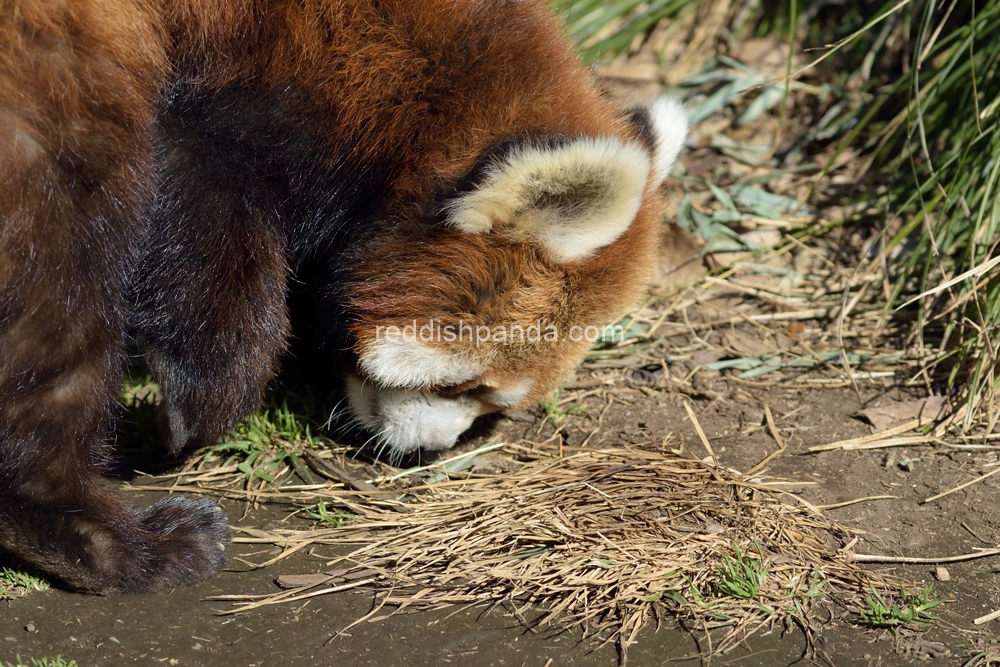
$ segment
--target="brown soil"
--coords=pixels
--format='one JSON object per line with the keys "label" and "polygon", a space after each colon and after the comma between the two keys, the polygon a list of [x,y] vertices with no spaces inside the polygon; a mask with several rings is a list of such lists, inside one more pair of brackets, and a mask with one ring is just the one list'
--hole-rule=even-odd
{"label": "brown soil", "polygon": [[[379,622],[356,625],[345,636],[336,634],[372,608],[372,594],[359,592],[328,595],[292,605],[278,605],[234,616],[216,616],[227,604],[203,600],[214,594],[273,593],[275,575],[321,571],[330,553],[295,556],[265,570],[247,571],[240,560],[259,561],[273,554],[271,547],[234,545],[229,570],[214,581],[160,595],[96,598],[50,589],[4,603],[0,624],[0,659],[63,655],[83,667],[120,664],[223,665],[351,664],[356,665],[504,664],[511,665],[616,665],[616,648],[575,632],[538,634],[526,630],[511,607],[469,608],[399,614]],[[862,406],[852,389],[755,388],[710,372],[697,383],[712,399],[693,397],[627,378],[612,391],[582,399],[584,411],[565,417],[563,448],[578,446],[592,431],[610,396],[614,402],[587,446],[656,443],[671,432],[699,457],[705,452],[682,404],[689,400],[722,465],[745,471],[776,449],[775,440],[762,425],[763,405],[769,406],[789,449],[770,465],[770,474],[796,483],[788,488],[813,505],[828,505],[867,496],[892,495],[897,498],[859,503],[829,512],[844,524],[867,532],[855,548],[859,553],[944,557],[998,544],[1000,527],[994,511],[1000,485],[993,477],[933,503],[919,504],[922,499],[972,479],[997,461],[994,453],[956,451],[937,446],[807,454],[806,448],[866,434],[872,429],[854,416]],[[995,622],[975,627],[971,620],[1000,607],[1000,595],[992,584],[996,558],[946,565],[950,581],[936,581],[934,566],[896,567],[894,571],[911,582],[936,582],[936,590],[952,601],[940,609],[941,621],[923,634],[909,630],[896,634],[862,628],[849,614],[829,605],[818,612],[815,662],[838,665],[907,665],[931,660],[941,664],[959,664],[997,642]],[[632,665],[668,664],[683,658],[694,659],[709,646],[699,628],[682,628],[665,616],[659,630],[646,629],[628,655]],[[805,659],[809,646],[799,629],[777,627],[716,661],[746,665],[785,665]],[[555,431],[538,413],[524,411],[505,416],[464,446],[471,448],[491,437],[543,441]],[[241,504],[223,501],[234,524],[270,528],[284,521],[301,524],[286,507],[266,506],[247,511]],[[912,398],[898,389],[868,385],[861,388],[868,405]],[[133,492],[136,505],[152,501],[153,495]]]}

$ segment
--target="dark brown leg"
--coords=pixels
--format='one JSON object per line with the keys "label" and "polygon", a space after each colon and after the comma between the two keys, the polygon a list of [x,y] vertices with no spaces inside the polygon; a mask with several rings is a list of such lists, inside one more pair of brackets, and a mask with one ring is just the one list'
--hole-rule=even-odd
{"label": "dark brown leg", "polygon": [[152,184],[151,105],[162,61],[150,17],[127,1],[83,0],[60,6],[60,16],[0,15],[0,396],[0,547],[39,567],[77,589],[97,593],[150,591],[190,583],[214,574],[223,566],[229,533],[224,516],[211,502],[169,498],[143,511],[135,511],[100,485],[100,473],[108,457],[106,442],[119,389],[125,330],[125,294],[142,233],[141,225]]}
{"label": "dark brown leg", "polygon": [[165,146],[160,191],[151,221],[151,239],[142,263],[137,297],[136,322],[141,349],[163,392],[168,448],[174,453],[212,443],[263,401],[268,384],[273,380],[288,339],[289,321],[286,304],[287,262],[274,214],[253,198],[261,189],[250,177],[239,179],[239,168],[211,161],[211,148],[202,146],[198,137],[185,136],[183,141],[169,141]]}

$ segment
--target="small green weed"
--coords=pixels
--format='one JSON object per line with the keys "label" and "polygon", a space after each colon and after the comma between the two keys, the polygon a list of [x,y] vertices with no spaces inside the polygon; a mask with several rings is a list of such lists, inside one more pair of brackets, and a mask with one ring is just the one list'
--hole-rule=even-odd
{"label": "small green weed", "polygon": [[824,588],[828,582],[822,576],[818,570],[814,570],[807,588],[803,591],[792,591],[792,594],[805,600],[810,601],[816,599],[826,594]]}
{"label": "small green weed", "polygon": [[79,667],[75,660],[66,660],[59,655],[54,658],[44,658],[38,659],[34,658],[30,658],[30,662],[23,662],[19,654],[16,658],[17,663],[0,663],[8,667]]}
{"label": "small green weed", "polygon": [[141,452],[159,446],[161,437],[157,420],[157,407],[161,398],[159,385],[148,371],[126,378],[121,394],[121,416],[116,434],[116,445],[120,450]]}
{"label": "small green weed", "polygon": [[762,558],[751,558],[748,553],[740,551],[739,547],[734,542],[733,547],[735,554],[732,558],[724,554],[722,555],[723,561],[717,573],[716,586],[722,594],[741,599],[754,599],[765,580],[768,568],[767,562]]}
{"label": "small green weed", "polygon": [[244,483],[247,487],[256,482],[273,483],[285,473],[291,474],[291,469],[300,473],[307,480],[312,479],[301,460],[303,450],[318,446],[307,422],[293,413],[285,402],[278,406],[255,413],[242,422],[218,444],[208,449],[203,456],[207,462],[223,458],[222,466],[236,464],[239,472],[243,475]]}
{"label": "small green weed", "polygon": [[306,515],[321,524],[333,528],[338,528],[350,521],[351,515],[340,511],[335,508],[328,508],[325,501],[320,501],[316,506],[316,511],[308,510],[305,511]]}
{"label": "small green weed", "polygon": [[559,404],[559,398],[563,389],[559,389],[548,399],[542,402],[541,405],[546,414],[546,418],[552,426],[556,427],[568,416],[573,414],[586,413],[586,408],[582,406],[572,406],[564,410]]}
{"label": "small green weed", "polygon": [[817,568],[806,581],[804,576],[794,578],[786,594],[794,609],[793,616],[804,620],[807,615],[807,611],[814,601],[826,595],[828,582]]}
{"label": "small green weed", "polygon": [[864,623],[873,627],[882,628],[894,628],[910,624],[920,626],[927,626],[936,621],[938,617],[928,612],[933,608],[945,602],[945,599],[934,594],[933,583],[914,595],[901,595],[899,605],[889,604],[877,590],[872,589],[872,595],[866,598],[867,607],[861,612],[861,617]]}
{"label": "small green weed", "polygon": [[30,573],[3,566],[0,570],[0,600],[16,598],[24,595],[31,591],[41,591],[49,588],[49,583],[40,577]]}

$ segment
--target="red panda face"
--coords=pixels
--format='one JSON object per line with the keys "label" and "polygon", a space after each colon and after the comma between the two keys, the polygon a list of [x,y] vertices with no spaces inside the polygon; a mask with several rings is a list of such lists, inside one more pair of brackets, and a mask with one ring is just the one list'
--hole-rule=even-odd
{"label": "red panda face", "polygon": [[604,332],[603,327],[634,304],[646,283],[653,260],[661,209],[657,190],[682,145],[687,123],[681,106],[671,99],[662,99],[646,112],[650,126],[646,143],[614,137],[587,137],[509,142],[487,153],[457,191],[435,206],[436,225],[402,216],[391,224],[392,233],[374,245],[367,260],[355,270],[347,292],[354,321],[351,331],[358,365],[345,379],[348,401],[354,416],[396,453],[450,448],[477,416],[543,399],[556,390]]}

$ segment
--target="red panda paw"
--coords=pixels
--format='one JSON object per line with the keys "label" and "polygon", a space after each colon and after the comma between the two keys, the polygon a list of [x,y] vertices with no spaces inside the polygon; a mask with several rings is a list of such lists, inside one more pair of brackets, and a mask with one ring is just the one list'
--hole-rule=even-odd
{"label": "red panda paw", "polygon": [[126,585],[130,592],[147,592],[191,584],[216,575],[226,564],[225,550],[231,539],[231,533],[225,516],[217,504],[207,499],[194,499],[172,495],[137,513],[137,517],[150,538],[145,550],[145,576]]}

